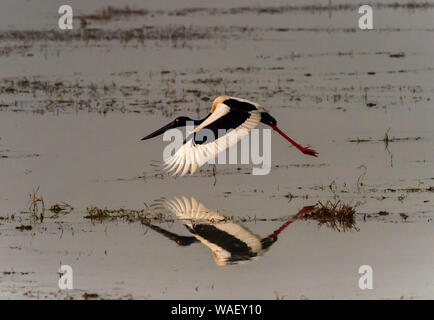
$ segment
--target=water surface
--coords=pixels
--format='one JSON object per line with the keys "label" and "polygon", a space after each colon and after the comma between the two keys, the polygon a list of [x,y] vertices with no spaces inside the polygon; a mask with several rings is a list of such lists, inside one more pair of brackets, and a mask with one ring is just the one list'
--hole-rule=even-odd
{"label": "water surface", "polygon": [[[169,2],[128,2],[134,11],[102,20],[91,17],[115,2],[97,3],[74,1],[74,12],[84,17],[87,25],[66,36],[56,29],[58,1],[6,1],[0,5],[0,217],[0,298],[82,298],[84,293],[97,293],[100,298],[272,299],[365,298],[434,298],[433,256],[431,246],[433,240],[434,132],[433,125],[434,12],[432,6],[413,9],[374,6],[374,31],[357,30],[357,12],[350,3],[333,1],[331,8],[307,8],[304,2],[295,2],[292,8],[278,1],[260,3],[252,7],[244,1],[216,4],[207,9],[198,1],[179,1],[174,8]],[[205,166],[193,176],[174,179],[160,170],[164,144],[160,138],[140,143],[139,139],[182,114],[199,119],[208,113],[213,98],[224,93],[256,101],[268,109],[288,135],[304,145],[311,144],[320,154],[319,158],[305,157],[276,134],[272,136],[272,170],[267,176],[252,176],[250,166],[222,165],[215,167]],[[295,220],[279,235],[278,240],[260,257],[242,264],[217,266],[209,248],[198,241],[183,247],[139,221],[86,220],[87,207],[145,209],[159,198],[194,197],[206,207],[236,221],[261,239],[272,233],[304,207],[331,200],[357,205],[356,230],[341,233],[311,221]],[[47,208],[64,201],[74,208],[69,214],[57,216],[46,210],[43,222],[29,215],[29,195],[36,187]],[[180,220],[167,212],[169,221],[157,219],[152,225],[182,236],[192,236]],[[57,269],[64,263],[74,267],[74,291],[59,291]],[[374,269],[374,290],[360,290],[358,268],[366,263]],[[15,229],[22,225],[32,225],[32,231]],[[383,141],[387,131],[389,142]]]}

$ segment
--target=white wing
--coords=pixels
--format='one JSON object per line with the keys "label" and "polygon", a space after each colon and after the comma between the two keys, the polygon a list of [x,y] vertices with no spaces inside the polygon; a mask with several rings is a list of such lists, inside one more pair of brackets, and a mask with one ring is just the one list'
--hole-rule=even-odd
{"label": "white wing", "polygon": [[[196,201],[194,197],[191,198],[191,202],[185,197],[183,195],[182,199],[176,197],[172,200],[167,201],[167,206],[179,219],[183,220],[183,223],[192,229],[199,224],[207,224],[212,225],[222,231],[238,239],[246,244],[250,248],[252,253],[258,253],[263,248],[259,237],[237,223],[224,221],[226,219],[216,212],[206,208],[202,203]],[[193,234],[198,240],[211,249],[214,258],[217,264],[222,265],[231,257],[231,253],[206,239],[205,237]]]}
{"label": "white wing", "polygon": [[182,196],[182,198],[175,197],[171,200],[167,200],[166,204],[169,210],[176,214],[179,219],[184,220],[185,224],[192,227],[191,221],[194,220],[195,222],[202,221],[217,221],[225,219],[216,212],[208,209],[204,207],[202,203],[196,201],[195,197],[191,197],[191,203],[186,197]]}
{"label": "white wing", "polygon": [[[169,159],[165,160],[166,164],[165,168],[174,175],[180,174],[180,176],[183,176],[189,172],[192,174],[203,165],[212,159],[216,158],[218,154],[236,144],[243,138],[248,135],[253,128],[257,127],[261,119],[260,112],[257,110],[253,110],[248,112],[250,115],[248,119],[237,128],[210,143],[200,144],[195,144],[193,138],[189,140],[180,148]],[[193,132],[197,132],[216,120],[229,112],[229,107],[220,103],[210,117],[205,120],[202,124],[195,128]]]}

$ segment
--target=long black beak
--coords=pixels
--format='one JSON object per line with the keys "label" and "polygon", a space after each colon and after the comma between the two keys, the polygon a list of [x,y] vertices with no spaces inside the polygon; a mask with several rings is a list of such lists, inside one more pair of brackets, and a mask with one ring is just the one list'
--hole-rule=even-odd
{"label": "long black beak", "polygon": [[188,246],[192,244],[192,243],[199,242],[199,240],[192,236],[181,236],[174,233],[168,231],[155,225],[149,224],[145,224],[149,227],[155,231],[161,234],[167,238],[175,242],[180,246]]}
{"label": "long black beak", "polygon": [[163,127],[148,135],[141,139],[142,140],[146,140],[157,136],[162,134],[168,130],[177,127],[177,125],[175,121],[172,121],[172,122]]}

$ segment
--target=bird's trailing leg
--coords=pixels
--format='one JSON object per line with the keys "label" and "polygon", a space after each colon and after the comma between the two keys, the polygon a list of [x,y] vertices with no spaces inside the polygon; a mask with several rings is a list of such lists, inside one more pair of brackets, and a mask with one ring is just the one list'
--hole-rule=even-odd
{"label": "bird's trailing leg", "polygon": [[277,238],[280,233],[284,230],[292,223],[298,218],[302,217],[302,216],[311,214],[316,211],[318,210],[315,204],[314,206],[306,206],[301,209],[293,218],[287,221],[279,228],[271,234],[265,238],[263,239],[272,238]]}
{"label": "bird's trailing leg", "polygon": [[289,137],[276,126],[278,125],[271,125],[271,127],[281,135],[298,149],[303,153],[308,155],[317,157],[318,155],[318,154],[315,150],[311,149],[309,144],[307,147],[303,147],[297,143]]}

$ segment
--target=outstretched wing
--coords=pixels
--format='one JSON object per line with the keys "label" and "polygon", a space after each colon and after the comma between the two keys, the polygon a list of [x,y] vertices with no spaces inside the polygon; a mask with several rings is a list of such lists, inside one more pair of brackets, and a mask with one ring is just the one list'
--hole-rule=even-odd
{"label": "outstretched wing", "polygon": [[167,202],[168,208],[175,213],[178,218],[183,220],[183,222],[190,231],[198,240],[211,249],[214,259],[218,265],[223,265],[237,263],[248,260],[256,256],[260,252],[262,245],[260,238],[248,230],[237,223],[225,221],[225,218],[220,215],[216,212],[206,208],[192,197],[190,202],[186,197],[176,198]]}
{"label": "outstretched wing", "polygon": [[182,196],[182,198],[175,197],[171,200],[167,200],[166,203],[167,208],[175,214],[177,218],[183,220],[183,223],[187,225],[192,229],[192,221],[199,222],[197,221],[202,221],[206,222],[223,220],[223,217],[216,212],[211,210],[204,207],[202,203],[198,202],[193,196],[191,199],[191,203],[186,197]]}
{"label": "outstretched wing", "polygon": [[180,174],[182,176],[188,173],[193,174],[200,167],[212,159],[216,158],[218,154],[236,144],[244,137],[248,135],[253,128],[257,127],[261,119],[260,113],[258,110],[258,105],[247,100],[223,96],[216,99],[213,105],[212,112],[206,120],[196,127],[186,140],[182,147],[176,151],[174,155],[166,160],[166,169],[174,175]]}

